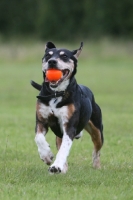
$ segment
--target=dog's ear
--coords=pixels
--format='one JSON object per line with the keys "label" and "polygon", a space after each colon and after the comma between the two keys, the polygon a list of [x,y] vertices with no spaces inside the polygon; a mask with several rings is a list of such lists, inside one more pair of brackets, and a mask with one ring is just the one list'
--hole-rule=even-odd
{"label": "dog's ear", "polygon": [[80,48],[76,50],[74,50],[72,51],[73,55],[77,60],[82,50],[83,46],[83,42],[81,42]]}
{"label": "dog's ear", "polygon": [[56,48],[56,46],[51,42],[47,42],[45,46],[45,51],[48,49]]}

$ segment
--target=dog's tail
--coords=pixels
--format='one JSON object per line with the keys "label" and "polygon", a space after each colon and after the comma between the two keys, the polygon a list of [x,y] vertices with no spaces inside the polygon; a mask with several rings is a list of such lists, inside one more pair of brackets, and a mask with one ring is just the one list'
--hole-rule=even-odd
{"label": "dog's tail", "polygon": [[42,87],[43,86],[31,80],[30,82],[32,86],[36,89],[40,91]]}

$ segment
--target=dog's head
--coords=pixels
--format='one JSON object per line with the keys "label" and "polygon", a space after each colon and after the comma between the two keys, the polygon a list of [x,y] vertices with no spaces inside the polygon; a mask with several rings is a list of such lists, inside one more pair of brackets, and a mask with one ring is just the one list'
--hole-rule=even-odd
{"label": "dog's head", "polygon": [[[77,60],[82,50],[83,45],[82,41],[79,49],[71,51],[63,48],[61,49],[57,49],[55,45],[51,42],[48,42],[45,47],[45,53],[43,58],[42,59],[42,69],[43,73],[44,81],[48,83],[50,88],[54,90],[59,87],[65,89],[64,87],[67,87],[72,77],[76,74],[77,64]],[[46,77],[46,71],[50,69],[57,69],[62,71],[63,76],[58,81],[54,81],[50,82]],[[62,85],[63,87],[61,87]]]}

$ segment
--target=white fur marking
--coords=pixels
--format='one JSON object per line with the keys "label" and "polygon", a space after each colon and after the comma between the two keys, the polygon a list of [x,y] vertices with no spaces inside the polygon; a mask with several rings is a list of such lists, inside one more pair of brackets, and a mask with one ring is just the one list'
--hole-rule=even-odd
{"label": "white fur marking", "polygon": [[52,55],[53,55],[53,51],[50,51],[49,54]]}
{"label": "white fur marking", "polygon": [[38,147],[38,151],[41,159],[47,163],[51,163],[52,160],[51,160],[53,156],[53,155],[50,149],[49,145],[46,140],[43,134],[41,133],[37,133],[35,137],[35,141]]}
{"label": "white fur marking", "polygon": [[64,124],[68,122],[68,107],[66,106],[64,106],[60,108],[56,108],[57,103],[61,101],[62,97],[58,97],[55,105],[55,102],[54,104],[55,99],[52,99],[49,104],[50,104],[50,106],[54,114],[58,119],[58,121],[60,125],[61,130],[63,130],[63,128]]}
{"label": "white fur marking", "polygon": [[72,141],[66,133],[63,135],[63,138],[61,146],[57,154],[56,159],[52,165],[51,164],[50,168],[54,167],[58,169],[59,167],[61,171],[62,171],[66,162],[67,158],[69,154],[70,149],[72,145]]}
{"label": "white fur marking", "polygon": [[62,51],[61,50],[60,55],[63,55],[64,53],[64,51]]}
{"label": "white fur marking", "polygon": [[46,104],[41,104],[39,111],[43,118],[46,118],[44,119],[48,118],[49,114],[52,114],[52,111],[50,107],[45,105]]}
{"label": "white fur marking", "polygon": [[49,103],[49,106],[47,106],[44,104],[40,104],[40,108],[39,111],[41,115],[44,119],[48,119],[49,115],[53,114],[54,112],[54,114],[58,119],[59,125],[60,123],[60,127],[62,130],[63,125],[68,122],[68,107],[66,106],[64,106],[60,108],[56,108],[56,106],[62,99],[62,97],[58,97],[57,96],[56,101],[55,103],[55,98],[51,99]]}
{"label": "white fur marking", "polygon": [[65,91],[65,90],[69,84],[70,81],[68,80],[64,80],[64,81],[60,83],[60,85],[56,88],[49,87],[54,91]]}

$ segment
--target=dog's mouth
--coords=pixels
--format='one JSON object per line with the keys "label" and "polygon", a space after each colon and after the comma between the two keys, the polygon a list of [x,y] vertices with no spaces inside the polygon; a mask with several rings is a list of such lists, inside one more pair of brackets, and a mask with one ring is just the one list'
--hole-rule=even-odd
{"label": "dog's mouth", "polygon": [[70,71],[67,69],[63,69],[65,70],[60,70],[62,71],[62,75],[64,75],[57,81],[55,81],[51,80],[53,81],[48,80],[48,78],[46,76],[46,72],[47,71],[43,72],[44,80],[45,82],[49,82],[50,86],[54,88],[56,87],[66,79],[69,75]]}

